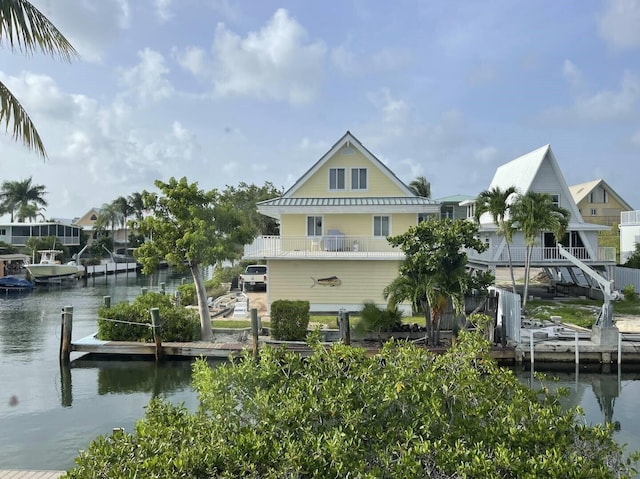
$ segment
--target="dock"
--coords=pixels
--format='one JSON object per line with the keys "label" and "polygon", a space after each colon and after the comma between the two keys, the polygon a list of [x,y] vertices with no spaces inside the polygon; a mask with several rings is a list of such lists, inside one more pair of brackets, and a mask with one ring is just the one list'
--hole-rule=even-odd
{"label": "dock", "polygon": [[16,470],[0,470],[0,479],[56,479],[61,477],[66,471],[38,471]]}

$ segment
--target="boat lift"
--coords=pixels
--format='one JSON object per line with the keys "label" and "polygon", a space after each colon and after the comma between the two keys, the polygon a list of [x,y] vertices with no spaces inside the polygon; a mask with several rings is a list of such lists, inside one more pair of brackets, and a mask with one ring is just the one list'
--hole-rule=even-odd
{"label": "boat lift", "polygon": [[557,248],[560,254],[568,260],[596,282],[599,286],[603,294],[604,300],[601,310],[592,330],[592,340],[599,344],[615,344],[619,333],[617,328],[613,324],[613,307],[610,300],[614,299],[614,281],[605,278],[596,271],[574,256],[561,245],[557,243]]}

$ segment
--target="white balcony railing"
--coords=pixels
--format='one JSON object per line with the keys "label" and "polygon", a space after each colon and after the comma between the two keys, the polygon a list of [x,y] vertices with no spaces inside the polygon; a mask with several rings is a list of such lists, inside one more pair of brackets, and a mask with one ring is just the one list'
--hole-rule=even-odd
{"label": "white balcony railing", "polygon": [[338,236],[306,237],[299,237],[263,236],[259,237],[250,245],[244,246],[244,257],[248,259],[252,258],[297,257],[370,257],[377,256],[403,258],[404,256],[401,250],[392,247],[385,238],[358,236],[336,235]]}
{"label": "white balcony railing", "polygon": [[[597,257],[592,257],[587,249],[583,247],[576,247],[572,248],[566,248],[572,255],[581,260],[588,262],[616,262],[616,249],[613,247],[599,247],[597,250]],[[557,248],[553,247],[534,247],[532,254],[531,261],[536,263],[569,262],[559,252]],[[497,254],[497,249],[491,248],[481,254],[473,250],[467,250],[468,259],[508,264],[508,256],[507,249],[503,248],[500,254]],[[524,264],[526,255],[526,247],[517,247],[511,246],[511,259],[513,264]]]}
{"label": "white balcony railing", "polygon": [[[375,257],[404,259],[404,255],[400,249],[392,247],[385,238],[338,235],[340,236],[301,237],[260,236],[252,244],[244,246],[244,259],[257,259],[287,257],[317,258],[336,257],[348,258]],[[567,248],[569,252],[579,259],[588,262],[616,262],[616,250],[612,247],[600,247],[597,251],[597,258],[592,258],[586,248]],[[532,254],[532,263],[561,263],[568,262],[555,247],[544,248],[535,247]],[[498,256],[496,247],[481,253],[471,250],[466,251],[469,259],[489,263],[508,263],[508,255],[505,247]],[[511,246],[512,263],[517,264],[525,264],[526,248]]]}
{"label": "white balcony railing", "polygon": [[640,224],[640,210],[636,210],[634,211],[629,211],[621,212],[621,217],[620,224]]}

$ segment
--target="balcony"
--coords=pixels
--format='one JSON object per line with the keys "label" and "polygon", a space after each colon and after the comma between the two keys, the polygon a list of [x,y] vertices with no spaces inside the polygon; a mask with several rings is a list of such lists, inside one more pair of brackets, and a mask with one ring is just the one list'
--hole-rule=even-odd
{"label": "balcony", "polygon": [[402,260],[405,255],[398,249],[392,247],[384,237],[336,235],[327,235],[320,237],[292,236],[283,237],[279,236],[260,236],[250,245],[245,245],[243,259],[289,258],[294,259],[379,259]]}
{"label": "balcony", "polygon": [[[586,248],[582,247],[576,247],[572,248],[566,248],[573,256],[586,263],[616,263],[616,248],[612,247],[599,247],[597,250],[597,258],[592,258]],[[553,247],[534,247],[532,254],[531,261],[533,265],[570,264],[568,260],[560,254],[557,248]],[[486,264],[493,263],[500,265],[508,265],[508,256],[507,249],[505,248],[498,254],[498,248],[491,248],[482,253],[478,253],[474,250],[466,250],[469,260]],[[513,265],[524,265],[526,256],[526,247],[521,246],[517,247],[511,246],[511,257]]]}
{"label": "balcony", "polygon": [[640,210],[633,211],[629,211],[621,212],[620,224],[622,225],[627,224],[631,224],[636,225],[640,224]]}

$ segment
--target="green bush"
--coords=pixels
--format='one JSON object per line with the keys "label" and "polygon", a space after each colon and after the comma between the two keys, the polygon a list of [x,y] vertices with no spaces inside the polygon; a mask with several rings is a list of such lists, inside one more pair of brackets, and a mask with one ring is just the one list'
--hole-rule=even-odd
{"label": "green bush", "polygon": [[[137,298],[133,304],[123,302],[109,308],[103,306],[99,309],[98,332],[98,338],[103,340],[120,341],[134,341],[149,342],[153,341],[153,332],[151,326],[151,317],[150,310],[158,307],[160,318],[160,334],[163,341],[192,341],[200,338],[200,322],[196,313],[181,307],[175,308],[171,296],[158,293],[150,292]],[[112,319],[118,321],[110,321],[106,319]]]}
{"label": "green bush", "polygon": [[635,292],[635,287],[633,284],[629,284],[622,289],[623,297],[624,295],[624,300],[630,302],[636,302],[638,299],[638,293]]}
{"label": "green bush", "polygon": [[303,340],[306,338],[310,315],[309,314],[310,305],[308,301],[297,301],[277,300],[272,303],[270,320],[271,324],[270,335],[277,340],[290,340],[288,341]]}
{"label": "green bush", "polygon": [[360,313],[360,320],[357,325],[356,330],[359,332],[372,332],[376,333],[397,331],[401,329],[402,325],[402,312],[396,308],[391,309],[387,308],[381,309],[371,302],[365,302]]}
{"label": "green bush", "polygon": [[560,396],[548,390],[543,380],[538,390],[523,385],[512,371],[500,367],[488,357],[489,343],[477,333],[461,331],[456,347],[439,356],[413,345],[387,343],[379,355],[370,357],[365,350],[340,344],[327,349],[315,342],[312,356],[304,358],[280,348],[263,349],[258,363],[248,354],[241,360],[212,368],[202,359],[194,365],[194,387],[199,394],[200,406],[197,412],[156,399],[148,405],[144,419],[137,423],[134,431],[99,437],[76,457],[76,467],[67,473],[67,479],[127,477],[161,478],[346,478],[632,478],[638,455],[632,452],[628,463],[623,450],[613,439],[611,426],[587,426],[578,408],[564,409]]}

